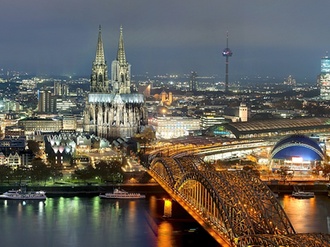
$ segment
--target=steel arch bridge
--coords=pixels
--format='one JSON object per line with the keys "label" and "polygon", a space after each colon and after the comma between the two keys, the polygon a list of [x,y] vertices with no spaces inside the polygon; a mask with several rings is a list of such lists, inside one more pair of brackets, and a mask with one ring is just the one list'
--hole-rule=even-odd
{"label": "steel arch bridge", "polygon": [[243,171],[225,171],[217,172],[209,168],[200,158],[193,156],[178,157],[180,158],[166,157],[155,157],[148,166],[148,172],[167,192],[176,201],[205,229],[223,246],[239,247],[242,246],[272,246],[299,247],[330,246],[330,235],[326,234],[297,234],[283,209],[275,197],[274,193],[255,175],[251,172]]}

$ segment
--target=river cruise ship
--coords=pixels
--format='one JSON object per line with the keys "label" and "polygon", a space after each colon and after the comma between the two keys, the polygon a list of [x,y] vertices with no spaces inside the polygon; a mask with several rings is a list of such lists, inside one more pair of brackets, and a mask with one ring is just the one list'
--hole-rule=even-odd
{"label": "river cruise ship", "polygon": [[132,193],[125,191],[121,189],[116,189],[118,188],[114,189],[113,193],[111,193],[99,194],[100,198],[107,199],[141,199],[146,198],[146,196],[142,194],[138,193]]}

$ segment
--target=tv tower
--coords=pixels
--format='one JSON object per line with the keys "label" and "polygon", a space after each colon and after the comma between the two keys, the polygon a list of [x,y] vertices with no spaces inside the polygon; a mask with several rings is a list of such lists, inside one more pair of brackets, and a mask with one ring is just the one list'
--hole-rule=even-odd
{"label": "tv tower", "polygon": [[228,92],[228,79],[229,71],[228,73],[229,61],[229,57],[231,57],[233,53],[232,52],[228,47],[228,30],[227,33],[226,47],[223,51],[222,54],[225,58],[226,56],[226,64],[225,81],[225,92]]}

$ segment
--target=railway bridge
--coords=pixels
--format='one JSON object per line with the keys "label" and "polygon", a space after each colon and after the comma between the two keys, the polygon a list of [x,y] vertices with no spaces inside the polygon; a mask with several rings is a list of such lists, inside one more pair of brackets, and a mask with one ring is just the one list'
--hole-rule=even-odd
{"label": "railway bridge", "polygon": [[238,247],[243,246],[259,246],[312,247],[317,246],[321,247],[330,246],[330,235],[319,233],[296,233],[289,219],[273,193],[252,171],[216,171],[207,165],[202,159],[197,156],[189,156],[165,157],[159,157],[155,156],[149,159],[147,166],[148,173],[163,187],[172,198],[176,201],[222,246]]}

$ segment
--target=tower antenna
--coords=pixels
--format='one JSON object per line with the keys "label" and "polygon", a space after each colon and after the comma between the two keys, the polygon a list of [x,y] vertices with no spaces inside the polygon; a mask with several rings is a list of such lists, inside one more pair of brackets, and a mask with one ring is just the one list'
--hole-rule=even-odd
{"label": "tower antenna", "polygon": [[227,30],[226,46],[227,47],[223,50],[222,54],[226,59],[226,64],[225,81],[225,91],[227,94],[228,90],[228,80],[229,74],[228,70],[229,64],[229,57],[231,57],[233,53],[232,52],[229,48],[228,46],[229,38],[228,32]]}

